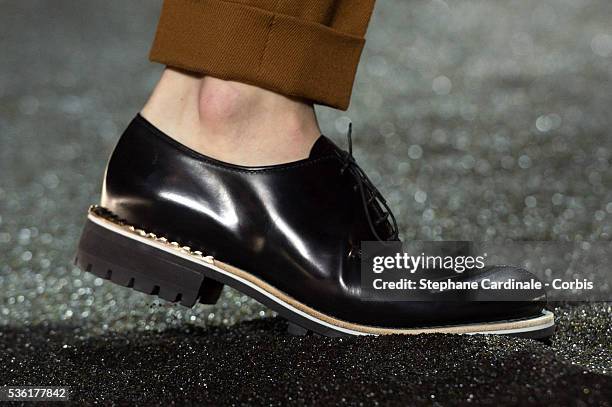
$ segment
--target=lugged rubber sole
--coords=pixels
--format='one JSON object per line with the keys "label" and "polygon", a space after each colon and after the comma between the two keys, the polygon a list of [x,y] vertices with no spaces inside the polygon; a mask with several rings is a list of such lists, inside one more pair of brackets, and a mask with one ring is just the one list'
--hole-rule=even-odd
{"label": "lugged rubber sole", "polygon": [[299,302],[247,272],[234,267],[192,249],[127,224],[103,208],[95,206],[90,209],[78,247],[75,264],[84,270],[120,285],[190,307],[198,302],[214,304],[220,296],[223,285],[227,285],[251,297],[272,309],[289,321],[289,332],[302,336],[310,331],[327,336],[436,333],[467,334],[498,334],[534,338],[547,338],[555,332],[554,315],[546,310],[540,315],[524,319],[446,326],[402,329],[386,328],[362,325],[340,320],[315,310],[305,304]]}

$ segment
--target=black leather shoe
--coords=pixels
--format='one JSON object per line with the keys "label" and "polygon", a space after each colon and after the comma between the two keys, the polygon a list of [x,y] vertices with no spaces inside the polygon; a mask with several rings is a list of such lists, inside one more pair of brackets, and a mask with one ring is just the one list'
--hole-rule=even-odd
{"label": "black leather shoe", "polygon": [[[364,300],[360,284],[360,241],[397,240],[397,226],[383,198],[355,162],[351,153],[344,152],[322,135],[315,144],[308,159],[281,165],[254,168],[227,164],[202,155],[173,140],[138,115],[122,135],[107,167],[100,206],[91,207],[78,249],[77,263],[81,268],[119,284],[189,306],[198,302],[215,303],[225,283],[268,306],[290,321],[295,332],[309,330],[326,335],[442,332],[447,333],[494,333],[538,337],[548,336],[554,328],[553,315],[543,309],[546,294],[540,292],[523,302],[463,303],[389,301],[382,298]],[[510,266],[486,270],[479,278],[506,280],[511,276],[519,280],[533,278],[528,272]]]}

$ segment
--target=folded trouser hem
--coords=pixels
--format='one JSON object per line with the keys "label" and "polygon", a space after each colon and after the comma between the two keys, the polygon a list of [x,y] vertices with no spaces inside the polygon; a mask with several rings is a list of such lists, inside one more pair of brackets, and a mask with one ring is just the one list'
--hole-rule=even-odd
{"label": "folded trouser hem", "polygon": [[223,0],[165,0],[156,36],[150,55],[150,60],[170,66],[216,77],[256,85],[289,96],[307,99],[317,103],[345,110],[349,104],[354,78],[365,40],[361,38],[340,32],[323,25],[286,15]]}

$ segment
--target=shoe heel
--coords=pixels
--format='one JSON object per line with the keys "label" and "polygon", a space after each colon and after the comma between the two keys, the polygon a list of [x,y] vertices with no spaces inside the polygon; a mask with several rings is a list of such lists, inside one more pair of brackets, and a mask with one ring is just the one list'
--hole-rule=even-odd
{"label": "shoe heel", "polygon": [[97,276],[122,286],[130,288],[147,294],[154,295],[171,302],[177,302],[184,306],[191,307],[197,302],[214,305],[220,296],[223,284],[209,278],[190,268],[188,262],[183,259],[152,246],[130,238],[99,225],[87,218],[78,246],[74,264],[80,268]]}
{"label": "shoe heel", "polygon": [[201,285],[199,295],[199,302],[203,304],[207,304],[211,305],[216,304],[222,292],[224,285],[214,280],[205,277]]}

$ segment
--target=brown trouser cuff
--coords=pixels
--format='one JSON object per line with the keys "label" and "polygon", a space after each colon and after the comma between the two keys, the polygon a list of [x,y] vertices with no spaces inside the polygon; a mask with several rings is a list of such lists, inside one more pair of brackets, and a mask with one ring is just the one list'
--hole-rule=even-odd
{"label": "brown trouser cuff", "polygon": [[324,25],[253,7],[222,0],[165,0],[155,40],[150,55],[150,60],[170,66],[220,78],[248,83],[286,95],[311,100],[313,102],[347,110],[357,67],[365,39],[337,31]]}

